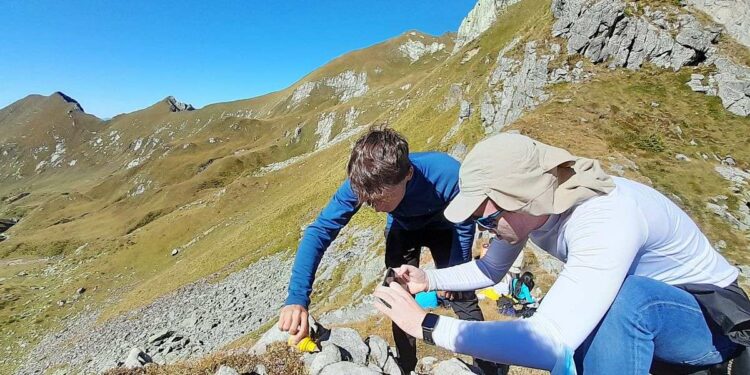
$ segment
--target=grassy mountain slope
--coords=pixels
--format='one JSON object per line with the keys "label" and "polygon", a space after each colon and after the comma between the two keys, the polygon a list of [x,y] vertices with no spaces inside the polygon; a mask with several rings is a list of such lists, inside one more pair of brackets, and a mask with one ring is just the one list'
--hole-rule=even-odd
{"label": "grassy mountain slope", "polygon": [[[292,256],[300,235],[300,227],[311,221],[344,177],[350,142],[343,142],[315,152],[321,137],[315,132],[323,116],[336,112],[330,138],[346,129],[345,114],[353,107],[359,112],[356,126],[385,120],[408,137],[413,150],[453,150],[458,143],[470,147],[485,136],[478,111],[499,51],[516,38],[553,42],[550,31],[553,20],[548,0],[526,0],[509,8],[483,36],[450,57],[450,36],[435,38],[409,33],[369,48],[342,56],[284,90],[257,98],[213,105],[195,111],[169,112],[160,102],[147,109],[111,119],[82,142],[92,161],[92,170],[76,175],[44,172],[30,180],[15,181],[0,188],[0,197],[31,190],[32,195],[10,204],[0,203],[0,216],[23,215],[21,223],[10,232],[11,239],[0,244],[0,278],[3,292],[0,302],[0,348],[11,347],[16,358],[43,333],[86,307],[105,309],[103,320],[147,303],[183,285],[215,273],[217,278],[248,266],[265,255],[281,252]],[[596,76],[587,82],[557,84],[547,88],[552,98],[508,127],[580,155],[602,159],[604,166],[629,165],[624,175],[653,184],[659,190],[675,196],[713,241],[726,240],[725,254],[734,262],[750,265],[748,237],[705,209],[710,197],[727,194],[730,184],[714,171],[715,159],[703,160],[700,154],[733,155],[740,168],[750,168],[747,146],[750,120],[726,113],[718,99],[693,92],[686,86],[691,69],[676,73],[648,66],[640,71],[611,70],[591,64],[579,56],[567,56],[570,65],[580,61]],[[367,93],[342,102],[333,88],[320,83],[345,71],[367,72]],[[412,62],[397,50],[408,40],[418,38],[445,43],[446,49]],[[454,83],[462,87],[462,97],[473,104],[473,112],[452,139],[441,141],[458,119],[459,105],[445,106]],[[355,218],[354,225],[381,227],[384,217],[364,208]],[[299,161],[274,172],[257,174],[262,166],[310,153]],[[295,91],[304,85],[314,86],[309,96],[292,106]],[[90,290],[77,300],[71,300],[82,285]],[[677,152],[690,156],[690,163],[674,159]],[[509,56],[522,56],[521,47],[510,50]],[[0,365],[0,372],[13,368],[13,362]],[[169,256],[174,248],[180,248],[180,256]],[[467,51],[478,51],[467,60]],[[112,131],[120,137],[112,142]],[[313,300],[325,295],[325,288]]]}
{"label": "grassy mountain slope", "polygon": [[[3,295],[0,316],[3,322],[3,344],[11,344],[9,354],[21,355],[16,346],[36,341],[39,335],[86,306],[110,306],[105,317],[147,302],[184,284],[218,271],[229,272],[250,264],[262,256],[294,247],[302,224],[309,222],[343,175],[342,155],[347,153],[348,143],[341,143],[286,170],[258,177],[252,175],[261,166],[313,151],[319,141],[315,132],[321,113],[337,112],[330,139],[346,127],[344,113],[354,107],[359,110],[354,126],[372,122],[391,111],[387,101],[404,93],[403,82],[416,82],[448,54],[423,56],[417,68],[397,49],[401,40],[411,38],[449,43],[449,37],[436,38],[413,33],[337,59],[289,89],[256,99],[213,105],[194,111],[171,112],[163,100],[146,109],[112,118],[81,142],[91,160],[91,168],[79,173],[57,174],[39,173],[36,185],[23,178],[2,186],[2,195],[8,199],[22,192],[31,192],[27,197],[0,206],[0,216],[21,216],[21,222],[9,232],[10,239],[1,243]],[[302,102],[299,108],[285,108],[295,88],[309,79],[320,80],[343,70],[373,69],[366,94],[341,103],[328,88]],[[75,291],[83,285],[88,289],[82,301],[74,301]],[[290,133],[300,125],[302,129],[295,141]],[[173,248],[182,248],[180,257],[170,257]],[[50,123],[40,123],[42,131]],[[57,301],[67,301],[61,308]]]}

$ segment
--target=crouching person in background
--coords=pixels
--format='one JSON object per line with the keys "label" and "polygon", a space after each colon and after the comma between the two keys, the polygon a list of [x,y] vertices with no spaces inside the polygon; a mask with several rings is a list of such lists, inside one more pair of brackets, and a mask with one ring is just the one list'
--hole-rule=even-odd
{"label": "crouching person in background", "polygon": [[[579,157],[521,135],[501,134],[480,142],[465,158],[460,173],[460,192],[444,213],[451,222],[473,221],[496,236],[486,255],[477,261],[443,269],[424,271],[412,266],[402,266],[396,273],[408,291],[396,283],[376,289],[375,295],[393,307],[377,302],[376,307],[409,334],[449,350],[496,362],[550,370],[556,374],[684,374],[708,368],[738,356],[745,358],[750,336],[750,301],[737,283],[738,271],[723,258],[687,214],[658,191],[629,179],[607,176],[596,161]],[[424,290],[472,290],[493,285],[503,277],[528,239],[566,264],[532,318],[509,321],[469,322],[424,313],[408,296]]]}

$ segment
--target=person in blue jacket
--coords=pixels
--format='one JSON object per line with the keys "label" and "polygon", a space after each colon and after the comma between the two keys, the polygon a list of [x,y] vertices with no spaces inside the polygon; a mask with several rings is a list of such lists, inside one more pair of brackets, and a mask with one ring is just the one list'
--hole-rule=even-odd
{"label": "person in blue jacket", "polygon": [[[308,310],[315,274],[323,254],[342,229],[363,204],[369,205],[379,212],[387,212],[385,259],[385,267],[397,267],[404,264],[418,266],[421,246],[429,247],[437,268],[463,263],[471,260],[471,251],[475,230],[473,222],[451,223],[444,218],[443,211],[459,192],[458,183],[459,162],[447,154],[436,152],[409,153],[408,143],[398,132],[386,127],[374,127],[358,140],[353,148],[347,168],[348,176],[315,221],[307,227],[300,242],[292,270],[287,299],[280,313],[279,328],[292,334],[295,344],[308,334]],[[393,335],[399,354],[399,364],[407,374],[416,367],[416,340],[394,324]],[[475,321],[484,319],[474,292],[454,296],[451,306],[460,319]],[[493,364],[477,362],[481,368],[493,368]]]}

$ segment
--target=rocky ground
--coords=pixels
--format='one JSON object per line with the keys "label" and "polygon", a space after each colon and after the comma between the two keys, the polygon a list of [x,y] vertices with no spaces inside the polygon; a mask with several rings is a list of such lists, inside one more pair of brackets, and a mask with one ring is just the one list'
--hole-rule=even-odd
{"label": "rocky ground", "polygon": [[[248,352],[221,357],[214,361],[199,363],[189,367],[164,366],[156,365],[146,352],[134,349],[120,368],[109,371],[109,375],[132,375],[148,373],[213,373],[217,375],[230,375],[249,374],[253,375],[280,374],[302,372],[312,375],[333,375],[344,374],[375,375],[379,374],[400,375],[404,373],[397,363],[398,353],[395,347],[389,346],[387,341],[380,336],[372,335],[364,339],[352,328],[334,328],[329,330],[317,324],[317,333],[322,335],[316,342],[316,349],[312,352],[302,352],[295,348],[285,348],[289,335],[272,326]],[[434,357],[427,356],[420,359],[416,369],[410,374],[431,375],[476,374],[481,373],[479,369],[458,358],[441,361]],[[284,356],[287,367],[277,368],[267,361]]]}
{"label": "rocky ground", "polygon": [[[100,324],[96,321],[102,311],[85,311],[77,317],[71,319],[63,330],[47,335],[28,356],[26,363],[19,369],[18,374],[37,374],[51,368],[69,369],[70,373],[94,373],[124,365],[129,359],[146,358],[158,364],[166,364],[190,358],[198,358],[212,352],[262,327],[265,323],[275,320],[285,296],[292,261],[287,254],[278,254],[261,260],[253,265],[218,282],[207,279],[188,285],[146,306]],[[371,248],[376,239],[373,231],[348,227],[339,237],[321,262],[317,282],[324,282],[331,278],[336,266],[346,262],[350,267],[343,273],[359,273],[362,277],[362,287],[381,274],[383,265]],[[321,317],[322,322],[342,322],[358,320],[374,312],[370,307],[354,304],[355,306],[333,311]],[[331,290],[332,297],[341,291],[344,285],[338,285]]]}

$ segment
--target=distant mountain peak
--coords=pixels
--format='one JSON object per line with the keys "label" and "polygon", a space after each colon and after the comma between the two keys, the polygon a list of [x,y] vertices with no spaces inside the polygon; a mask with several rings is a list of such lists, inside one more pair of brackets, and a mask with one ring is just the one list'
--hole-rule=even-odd
{"label": "distant mountain peak", "polygon": [[167,96],[163,101],[169,105],[171,113],[172,112],[191,111],[195,109],[191,104],[185,103],[179,101],[173,96]]}
{"label": "distant mountain peak", "polygon": [[82,112],[86,112],[84,110],[78,101],[60,91],[55,91],[50,97],[54,98],[56,97],[61,99],[65,102],[68,103],[73,104],[78,108],[76,109]]}

